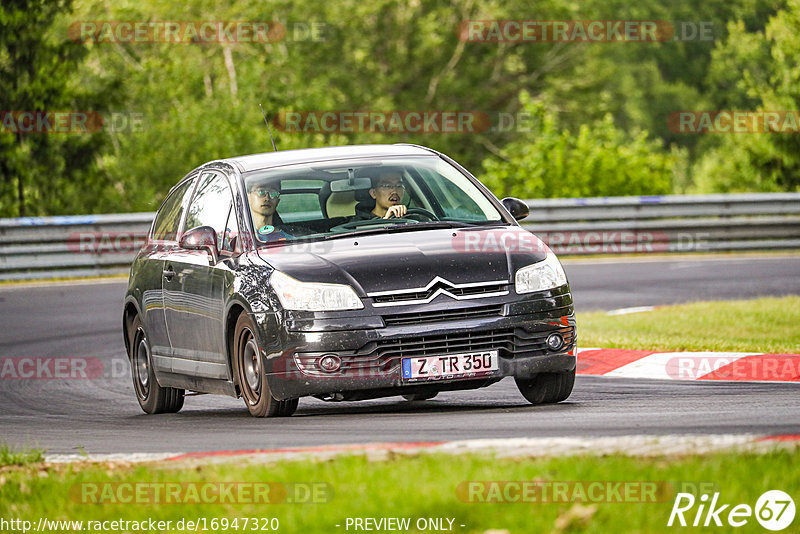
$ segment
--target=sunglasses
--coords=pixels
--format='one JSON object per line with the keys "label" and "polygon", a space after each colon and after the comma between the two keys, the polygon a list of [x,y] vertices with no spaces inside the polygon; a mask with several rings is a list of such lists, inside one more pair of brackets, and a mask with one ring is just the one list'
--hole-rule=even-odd
{"label": "sunglasses", "polygon": [[260,198],[264,198],[268,196],[271,199],[276,199],[280,198],[281,193],[278,191],[263,189],[254,189],[249,192],[254,194]]}

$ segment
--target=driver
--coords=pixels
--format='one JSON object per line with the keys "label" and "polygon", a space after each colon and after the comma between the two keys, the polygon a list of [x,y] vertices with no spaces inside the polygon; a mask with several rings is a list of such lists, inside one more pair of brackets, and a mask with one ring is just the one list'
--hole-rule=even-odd
{"label": "driver", "polygon": [[407,213],[407,207],[401,202],[405,194],[406,186],[403,181],[401,172],[394,170],[387,170],[372,178],[372,187],[369,191],[370,195],[375,201],[375,207],[370,211],[357,207],[355,215],[352,220],[364,220],[378,218],[387,219],[391,217],[401,218]]}
{"label": "driver", "polygon": [[248,190],[248,200],[251,210],[256,237],[259,242],[269,242],[286,240],[294,237],[282,228],[283,222],[276,210],[280,200],[281,192],[280,181],[269,183],[259,183],[251,185]]}

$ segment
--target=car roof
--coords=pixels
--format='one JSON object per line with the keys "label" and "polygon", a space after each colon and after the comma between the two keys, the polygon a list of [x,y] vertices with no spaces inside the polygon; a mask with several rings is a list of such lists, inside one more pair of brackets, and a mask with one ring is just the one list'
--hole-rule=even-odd
{"label": "car roof", "polygon": [[379,157],[436,155],[437,153],[430,149],[416,145],[405,144],[383,145],[377,144],[373,145],[355,145],[291,150],[239,156],[216,161],[225,162],[236,166],[241,173],[294,164],[323,161],[372,157]]}

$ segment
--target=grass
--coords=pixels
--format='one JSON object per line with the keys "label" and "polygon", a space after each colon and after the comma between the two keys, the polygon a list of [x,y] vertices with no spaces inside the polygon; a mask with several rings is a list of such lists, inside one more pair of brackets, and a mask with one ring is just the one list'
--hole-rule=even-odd
{"label": "grass", "polygon": [[661,307],[649,312],[615,316],[609,316],[604,312],[577,313],[579,346],[674,351],[713,351],[791,353],[800,353],[800,297],[791,296],[779,298],[763,298],[754,300],[702,302]]}
{"label": "grass", "polygon": [[[476,455],[444,455],[392,456],[374,462],[364,456],[345,456],[323,461],[296,461],[273,464],[244,464],[237,462],[178,468],[166,464],[144,465],[41,465],[0,469],[0,517],[37,521],[41,516],[53,520],[159,520],[176,522],[182,518],[278,518],[281,533],[345,532],[347,517],[410,517],[413,523],[419,518],[454,518],[454,532],[483,533],[492,529],[510,532],[664,532],[677,490],[696,494],[720,492],[720,502],[753,505],[763,491],[780,488],[791,493],[800,487],[800,450],[776,450],[764,454],[738,453],[647,458],[619,456],[505,459]],[[617,481],[658,482],[655,502],[578,502],[568,497],[564,502],[484,503],[468,502],[468,494],[462,491],[467,481],[534,481],[568,482]],[[263,482],[291,485],[290,496],[296,488],[321,487],[317,503],[289,504],[190,502],[154,505],[146,501],[114,502],[115,495],[124,497],[119,482],[156,483]],[[83,492],[86,487],[113,488],[101,504],[84,502]],[[763,532],[753,517],[739,532]],[[692,521],[696,507],[686,517]]]}
{"label": "grass", "polygon": [[14,451],[7,444],[2,444],[0,447],[0,467],[11,466],[22,466],[27,464],[41,462],[43,459],[43,451],[36,449],[26,449],[19,451]]}

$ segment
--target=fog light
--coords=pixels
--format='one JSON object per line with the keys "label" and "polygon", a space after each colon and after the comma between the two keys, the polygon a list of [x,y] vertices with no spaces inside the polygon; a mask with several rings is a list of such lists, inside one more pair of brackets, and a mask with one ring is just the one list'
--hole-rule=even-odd
{"label": "fog light", "polygon": [[546,340],[547,345],[550,350],[555,351],[561,349],[564,345],[564,340],[560,334],[555,333],[549,335]]}
{"label": "fog light", "polygon": [[332,373],[338,371],[341,366],[341,358],[334,354],[326,354],[319,360],[318,364],[321,370],[328,373]]}

